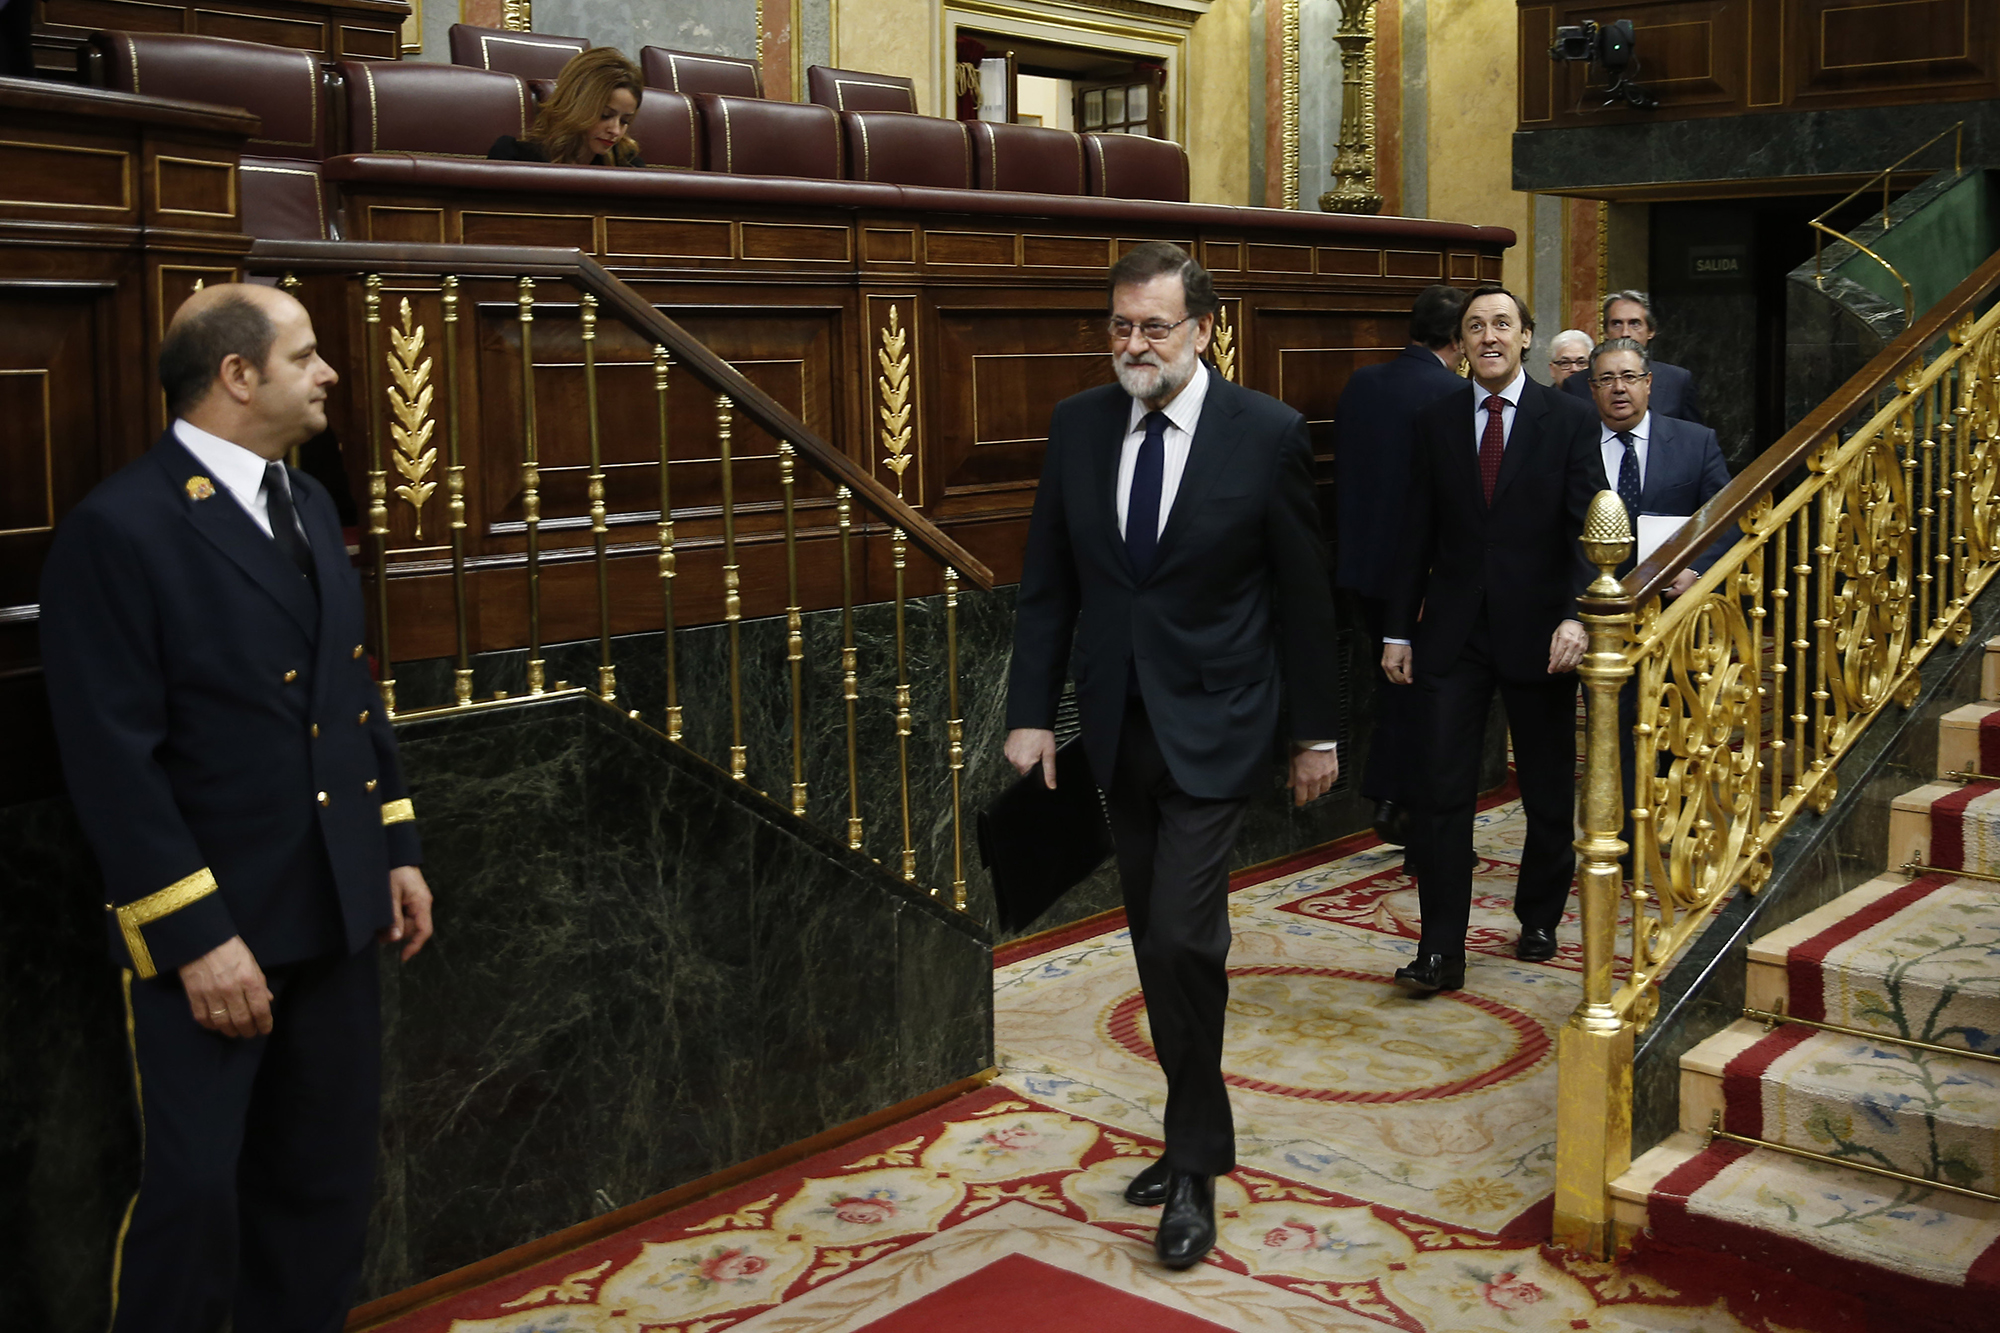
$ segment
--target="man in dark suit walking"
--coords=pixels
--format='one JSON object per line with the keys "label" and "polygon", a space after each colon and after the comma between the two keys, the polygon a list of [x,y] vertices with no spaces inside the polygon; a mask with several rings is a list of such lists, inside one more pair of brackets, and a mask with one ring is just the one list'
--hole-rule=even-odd
{"label": "man in dark suit walking", "polygon": [[1086,751],[1097,783],[1106,793],[1125,905],[1155,1045],[1168,1084],[1163,1157],[1132,1180],[1125,1197],[1136,1205],[1165,1204],[1155,1251],[1173,1269],[1195,1264],[1214,1244],[1213,1178],[1235,1166],[1233,1120],[1221,1069],[1231,934],[1227,911],[1228,860],[1248,796],[1266,785],[1281,736],[1288,741],[1291,790],[1300,805],[1326,792],[1337,777],[1334,614],[1304,418],[1286,405],[1222,379],[1201,362],[1219,305],[1208,273],[1172,244],[1139,245],[1112,268],[1109,331],[1116,382],[1073,396],[1056,406],[1026,549],[1009,682],[1007,757],[1022,774],[1038,766],[1055,786],[1053,719],[1066,674],[1073,668]]}
{"label": "man in dark suit walking", "polygon": [[[1420,293],[1412,309],[1407,345],[1395,359],[1355,370],[1343,390],[1335,412],[1338,495],[1338,586],[1352,593],[1378,656],[1403,524],[1404,497],[1408,485],[1411,423],[1417,412],[1439,397],[1465,386],[1453,369],[1460,359],[1459,322],[1465,299],[1463,290],[1439,283]],[[1386,682],[1375,691],[1374,727],[1360,794],[1375,803],[1374,831],[1386,842],[1404,846],[1409,840],[1413,747],[1412,688]]]}
{"label": "man in dark suit walking", "polygon": [[[1647,292],[1626,289],[1605,298],[1600,309],[1604,340],[1629,339],[1647,348],[1659,331]],[[1677,418],[1699,426],[1704,423],[1697,389],[1690,372],[1681,366],[1655,360],[1651,364],[1651,409],[1656,416]],[[1579,370],[1562,381],[1564,391],[1587,402],[1592,397],[1589,370]]]}
{"label": "man in dark suit walking", "polygon": [[1470,907],[1473,817],[1485,716],[1496,689],[1506,710],[1528,831],[1516,892],[1520,959],[1541,962],[1555,955],[1555,933],[1573,878],[1576,665],[1587,643],[1574,600],[1591,575],[1577,545],[1588,503],[1605,486],[1595,416],[1574,399],[1530,380],[1520,364],[1533,336],[1526,307],[1506,288],[1485,285],[1470,292],[1461,323],[1474,383],[1433,403],[1417,416],[1398,590],[1389,610],[1382,669],[1396,683],[1417,683],[1428,780],[1417,869],[1423,930],[1415,961],[1395,973],[1396,981],[1421,994],[1461,986]]}
{"label": "man in dark suit walking", "polygon": [[62,523],[42,577],[40,642],[67,784],[102,871],[107,939],[122,982],[143,1146],[142,1179],[116,1240],[112,1298],[113,1333],[209,1333],[227,1323],[238,1333],[337,1333],[359,1273],[377,1143],[379,1023],[374,939],[399,942],[408,960],[431,935],[430,899],[392,731],[363,656],[363,601],[331,502],[320,486],[279,460],[325,426],[325,395],[337,377],[320,357],[305,308],[274,288],[222,285],[199,292],[182,306],[162,342],[160,372],[174,422],[149,453],[97,487]]}
{"label": "man in dark suit walking", "polygon": [[[1617,337],[1593,349],[1590,367],[1591,392],[1600,417],[1600,449],[1604,469],[1625,505],[1634,533],[1639,532],[1641,516],[1689,517],[1730,482],[1729,472],[1714,429],[1654,414],[1649,410],[1652,373],[1644,343]],[[1630,818],[1636,786],[1634,727],[1637,721],[1637,681],[1629,679],[1620,694],[1620,733],[1625,757],[1621,767],[1626,824],[1622,837],[1632,847],[1633,829]],[[1734,543],[1726,534],[1696,556],[1665,592],[1670,598],[1685,593]],[[1638,564],[1636,552],[1617,572],[1621,577]]]}

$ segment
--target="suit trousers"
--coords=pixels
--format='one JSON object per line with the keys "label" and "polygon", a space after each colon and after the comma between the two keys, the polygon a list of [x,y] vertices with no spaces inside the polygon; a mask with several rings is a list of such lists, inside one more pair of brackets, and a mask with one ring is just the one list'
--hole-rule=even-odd
{"label": "suit trousers", "polygon": [[141,1118],[143,1166],[114,1259],[112,1333],[212,1333],[229,1321],[233,1333],[339,1333],[359,1276],[378,1144],[380,1025],[376,949],[372,943],[359,951],[269,968],[274,1024],[271,1034],[245,1039],[217,1035],[196,1024],[177,976],[138,981],[126,971],[127,1018]]}
{"label": "suit trousers", "polygon": [[1223,1175],[1235,1165],[1233,1119],[1221,1066],[1228,988],[1226,961],[1232,940],[1227,907],[1229,859],[1246,804],[1246,800],[1191,797],[1177,786],[1160,749],[1142,700],[1129,698],[1120,736],[1117,763],[1105,795],[1127,917],[1156,1052],[1167,1081],[1164,1159],[1175,1169],[1194,1174]]}
{"label": "suit trousers", "polygon": [[1416,683],[1428,776],[1421,854],[1415,858],[1422,922],[1420,953],[1463,956],[1470,912],[1473,821],[1485,719],[1497,689],[1508,721],[1515,766],[1528,828],[1515,894],[1515,913],[1523,928],[1553,929],[1560,921],[1574,879],[1575,735],[1577,676],[1572,672],[1526,683],[1501,677],[1491,656],[1491,637],[1484,609],[1456,662],[1428,672],[1419,650]]}
{"label": "suit trousers", "polygon": [[1353,593],[1374,653],[1366,667],[1374,682],[1374,720],[1360,793],[1366,801],[1410,803],[1417,797],[1413,760],[1418,738],[1416,708],[1417,691],[1415,685],[1398,685],[1388,680],[1378,668],[1382,655],[1386,600]]}

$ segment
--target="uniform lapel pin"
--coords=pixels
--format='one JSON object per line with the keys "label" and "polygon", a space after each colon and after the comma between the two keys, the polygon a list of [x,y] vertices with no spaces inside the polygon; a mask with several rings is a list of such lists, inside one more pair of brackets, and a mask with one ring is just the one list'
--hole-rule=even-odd
{"label": "uniform lapel pin", "polygon": [[215,488],[208,477],[200,475],[196,475],[189,478],[185,484],[185,492],[191,500],[199,501],[211,498],[215,493]]}

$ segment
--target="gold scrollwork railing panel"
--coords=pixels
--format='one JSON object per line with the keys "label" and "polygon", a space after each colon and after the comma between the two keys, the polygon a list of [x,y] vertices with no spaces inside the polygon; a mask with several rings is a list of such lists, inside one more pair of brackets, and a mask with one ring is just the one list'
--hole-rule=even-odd
{"label": "gold scrollwork railing panel", "polygon": [[[1803,809],[1823,814],[1837,795],[1837,763],[1886,707],[1916,701],[1924,658],[1942,642],[1965,640],[1971,603],[2000,566],[1995,493],[2000,464],[2000,307],[1976,313],[2000,282],[1998,255],[1738,478],[1622,583],[1612,573],[1633,551],[1627,515],[1608,491],[1593,505],[1583,548],[1602,573],[1581,601],[1591,644],[1581,668],[1589,709],[1580,882],[1584,931],[1584,998],[1560,1038],[1556,1240],[1603,1255],[1614,1245],[1606,1186],[1629,1165],[1633,1039],[1657,1014],[1660,980],[1732,892],[1757,893],[1771,877],[1773,846]],[[1675,596],[1677,576],[1720,548],[1719,556]],[[1631,920],[1620,941],[1621,898]]]}
{"label": "gold scrollwork railing panel", "polygon": [[[895,489],[833,446],[684,329],[578,251],[332,243],[260,244],[249,267],[282,275],[322,321],[358,311],[355,328],[341,330],[364,357],[347,429],[366,435],[367,553],[383,704],[400,720],[564,693],[591,697],[705,758],[720,773],[881,862],[890,873],[966,909],[963,812],[964,722],[959,670],[961,584],[991,589],[992,573],[901,496],[914,435],[911,328],[892,304],[879,339],[881,442]],[[448,501],[450,545],[414,543],[440,485]],[[821,611],[808,615],[801,577],[818,577]],[[633,653],[631,637],[659,632],[662,648]],[[824,600],[837,566],[839,608]],[[468,459],[460,439],[486,441]],[[563,673],[595,684],[572,690]]]}

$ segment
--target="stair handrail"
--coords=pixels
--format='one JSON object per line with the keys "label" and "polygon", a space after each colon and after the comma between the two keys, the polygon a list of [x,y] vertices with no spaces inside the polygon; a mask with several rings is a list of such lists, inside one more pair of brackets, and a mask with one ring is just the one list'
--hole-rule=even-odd
{"label": "stair handrail", "polygon": [[[1824,815],[1837,794],[1837,763],[1884,708],[1917,699],[1922,661],[1942,642],[1967,636],[1971,602],[2000,569],[2000,303],[2000,256],[1997,252],[1750,465],[1621,582],[1612,573],[1634,549],[1624,506],[1608,491],[1593,504],[1582,544],[1602,574],[1578,601],[1590,643],[1579,669],[1589,701],[1579,882],[1583,953],[1582,999],[1560,1034],[1555,1241],[1605,1258],[1617,1245],[1608,1185],[1630,1165],[1635,1038],[1658,1009],[1658,983],[1732,890],[1754,893],[1768,880],[1775,843],[1804,807]],[[1737,540],[1679,597],[1667,596],[1676,574],[1734,533]],[[1620,694],[1629,689],[1636,726],[1620,727]],[[1633,914],[1625,950],[1619,950],[1621,903]],[[1633,796],[1624,798],[1622,766],[1632,766]]]}
{"label": "stair handrail", "polygon": [[727,394],[744,414],[773,436],[790,441],[816,469],[853,492],[855,498],[885,523],[906,532],[913,543],[940,564],[953,568],[979,588],[991,590],[995,578],[989,567],[747,378],[732,365],[580,249],[556,247],[509,247],[382,242],[257,240],[251,247],[243,265],[249,273],[364,272],[418,276],[530,277],[566,280],[592,295],[628,324],[661,345],[715,391]]}
{"label": "stair handrail", "polygon": [[1944,130],[1888,167],[1879,171],[1845,197],[1816,216],[1808,224],[1814,231],[1814,274],[1816,287],[1824,288],[1824,275],[1821,264],[1824,236],[1831,236],[1848,244],[1886,269],[1902,287],[1906,327],[1915,317],[1913,288],[1897,268],[1882,256],[1845,233],[1826,225],[1826,219],[1873,187],[1879,178],[1882,190],[1882,225],[1885,233],[1892,224],[1890,213],[1891,177],[1899,168],[1949,135],[1955,135],[1953,174],[1963,175],[1963,135],[1964,121],[1960,121]]}

